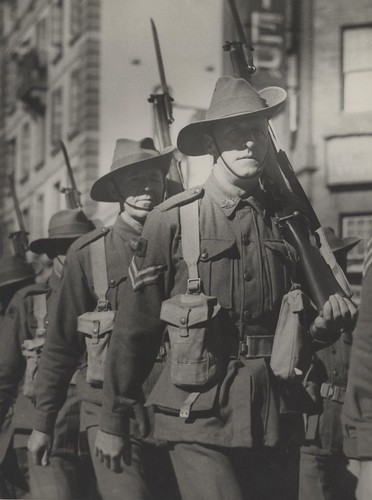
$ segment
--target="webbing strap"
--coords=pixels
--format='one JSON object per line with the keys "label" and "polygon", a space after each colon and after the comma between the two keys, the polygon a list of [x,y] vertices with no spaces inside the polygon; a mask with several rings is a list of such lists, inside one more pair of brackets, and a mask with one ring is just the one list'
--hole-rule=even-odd
{"label": "webbing strap", "polygon": [[193,405],[200,395],[202,393],[198,392],[193,392],[189,394],[189,395],[183,403],[180,409],[179,417],[187,419],[189,417],[191,410],[191,409]]}
{"label": "webbing strap", "polygon": [[33,313],[36,319],[37,323],[37,329],[36,336],[45,336],[45,319],[47,314],[47,310],[46,295],[44,292],[43,294],[33,295]]}
{"label": "webbing strap", "polygon": [[[199,201],[195,199],[192,203],[184,205],[180,207],[180,212],[181,234],[182,242],[183,258],[188,267],[189,280],[188,283],[188,292],[192,293],[196,293],[200,292],[200,282],[197,264],[199,259],[200,253],[199,219]],[[194,289],[195,285],[198,286],[198,290]]]}
{"label": "webbing strap", "polygon": [[93,276],[93,285],[95,293],[98,297],[98,301],[97,306],[98,310],[108,307],[108,302],[106,298],[106,294],[108,289],[108,282],[106,262],[105,239],[106,238],[102,237],[95,241],[89,246],[90,250],[92,272]]}

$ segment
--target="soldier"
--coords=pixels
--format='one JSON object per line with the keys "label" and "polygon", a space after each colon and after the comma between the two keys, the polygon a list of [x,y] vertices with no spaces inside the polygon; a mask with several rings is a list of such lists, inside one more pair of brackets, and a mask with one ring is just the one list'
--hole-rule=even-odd
{"label": "soldier", "polygon": [[[66,404],[58,416],[55,432],[54,446],[51,461],[52,465],[47,473],[33,466],[30,460],[24,460],[27,453],[27,442],[32,430],[31,421],[33,410],[32,401],[35,389],[35,377],[39,358],[45,339],[48,317],[51,312],[60,280],[65,254],[71,243],[81,235],[94,229],[93,225],[80,210],[63,210],[53,215],[49,222],[48,237],[33,241],[29,248],[36,253],[45,253],[53,262],[53,272],[48,282],[30,285],[17,292],[9,305],[2,325],[1,334],[3,347],[0,353],[0,423],[3,424],[6,413],[16,397],[12,421],[13,433],[13,446],[21,463],[28,463],[28,471],[24,470],[24,482],[28,485],[28,474],[32,498],[49,499],[68,499],[77,498],[76,483],[77,448],[79,427],[79,405],[73,387],[68,388],[69,396]],[[22,387],[17,397],[17,389],[21,383]]]}
{"label": "soldier", "polygon": [[[213,171],[203,187],[191,189],[166,201],[154,210],[147,219],[139,246],[130,266],[131,283],[124,291],[125,309],[119,306],[105,373],[105,402],[97,448],[107,466],[118,466],[121,455],[127,463],[130,453],[128,423],[132,407],[140,402],[139,387],[153,365],[160,344],[164,324],[168,325],[171,346],[169,359],[147,403],[155,406],[155,438],[167,440],[182,499],[297,498],[295,479],[298,451],[295,438],[303,417],[298,413],[281,413],[278,386],[268,363],[282,297],[290,289],[295,252],[283,239],[274,221],[275,207],[264,185],[264,174],[269,152],[268,120],[278,110],[286,95],[283,89],[269,88],[257,93],[246,80],[223,77],[217,82],[206,120],[193,123],[182,129],[178,137],[178,150],[187,155],[212,154],[214,161]],[[352,302],[335,294],[325,303],[323,316],[316,316],[310,329],[313,338],[325,341],[345,324],[353,321],[356,311]]]}
{"label": "soldier", "polygon": [[364,263],[361,301],[357,325],[353,335],[353,342],[351,352],[348,386],[342,415],[344,427],[344,453],[351,461],[351,470],[358,478],[358,483],[356,495],[358,500],[370,500],[372,496],[372,423],[371,413],[372,403],[372,336],[371,331],[372,315],[372,237],[367,244],[367,251]]}
{"label": "soldier", "polygon": [[[103,368],[115,314],[119,304],[120,290],[128,279],[128,269],[134,250],[140,246],[140,236],[144,222],[151,210],[163,200],[165,179],[172,156],[173,148],[169,148],[160,153],[153,149],[153,143],[145,139],[142,143],[127,139],[119,139],[116,144],[111,171],[97,180],[90,191],[93,200],[120,204],[120,213],[112,227],[103,227],[80,239],[72,246],[67,257],[58,302],[50,321],[50,329],[39,368],[39,380],[36,396],[36,418],[29,448],[36,462],[47,465],[56,414],[63,403],[68,379],[76,369],[79,359],[87,354],[87,362],[78,375],[78,388],[82,398],[81,429],[86,432],[100,494],[105,499],[123,498],[150,499],[150,492],[144,477],[141,458],[144,446],[133,437],[133,466],[125,468],[119,475],[105,468],[94,454],[94,444],[99,424],[102,400]],[[144,425],[140,415],[136,415],[143,429]]]}
{"label": "soldier", "polygon": [[[314,403],[313,412],[305,416],[306,427],[305,445],[301,447],[300,478],[300,500],[322,499],[327,500],[353,500],[355,493],[355,482],[347,469],[347,460],[342,451],[343,444],[342,437],[341,414],[345,397],[351,345],[351,332],[343,331],[339,340],[331,346],[318,352],[315,356],[311,368],[307,374],[305,383],[313,397]],[[330,246],[340,266],[346,273],[346,265],[347,253],[360,242],[360,238],[350,237],[343,239],[338,238],[331,228],[325,226],[324,231]]]}
{"label": "soldier", "polygon": [[[13,435],[13,429],[11,425],[13,410],[11,406],[6,416],[2,418],[3,422],[1,427],[0,436],[0,498],[22,498],[29,488],[24,479],[23,475],[19,468],[22,463],[17,461],[16,451],[13,447],[9,445]],[[0,262],[0,331],[1,333],[3,320],[7,308],[15,293],[23,288],[32,284],[35,282],[35,274],[33,266],[27,263],[25,259],[19,255],[6,255],[1,257]]]}

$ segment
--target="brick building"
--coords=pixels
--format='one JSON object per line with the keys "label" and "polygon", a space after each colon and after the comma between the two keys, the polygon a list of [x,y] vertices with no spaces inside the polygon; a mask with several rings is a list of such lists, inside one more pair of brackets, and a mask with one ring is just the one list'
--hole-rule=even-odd
{"label": "brick building", "polygon": [[[5,192],[5,172],[14,170],[17,190],[31,239],[45,235],[49,216],[65,204],[60,188],[68,184],[64,162],[59,147],[60,138],[66,142],[86,211],[108,221],[116,210],[107,205],[97,206],[88,198],[91,182],[109,169],[116,138],[127,137],[135,139],[154,134],[152,109],[147,100],[150,94],[159,91],[159,80],[149,21],[153,17],[158,27],[168,84],[174,99],[174,123],[170,132],[174,141],[179,129],[206,109],[217,77],[231,72],[227,53],[222,50],[223,43],[236,37],[227,0],[18,0],[0,0],[1,33],[0,50],[1,72],[0,101],[0,160],[2,191],[0,213],[2,251],[9,251],[8,233],[16,226],[12,204]],[[255,63],[259,68],[252,81],[258,86],[281,85],[287,89],[288,99],[285,109],[275,120],[274,125],[291,161],[323,224],[333,226],[340,236],[359,234],[365,239],[372,233],[372,60],[372,3],[368,0],[349,2],[345,0],[235,0],[245,29],[255,48]],[[205,159],[189,160],[188,179],[190,185],[201,182],[209,173],[210,161]],[[352,253],[350,263],[353,281],[358,285],[364,249],[363,241]]]}

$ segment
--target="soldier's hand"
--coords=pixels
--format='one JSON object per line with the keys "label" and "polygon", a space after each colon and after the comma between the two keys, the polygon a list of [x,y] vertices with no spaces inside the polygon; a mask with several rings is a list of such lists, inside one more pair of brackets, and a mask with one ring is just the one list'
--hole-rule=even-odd
{"label": "soldier's hand", "polygon": [[324,336],[330,333],[342,332],[340,331],[344,330],[351,332],[354,329],[357,318],[357,308],[351,300],[338,294],[335,294],[330,296],[328,300],[324,305],[322,314],[316,317],[311,327],[311,332],[314,338],[321,340],[323,335]]}
{"label": "soldier's hand", "polygon": [[98,430],[95,445],[95,453],[98,459],[105,464],[105,466],[115,472],[122,472],[121,461],[121,458],[127,466],[131,465],[131,445],[129,436],[120,436],[107,433],[101,430]]}
{"label": "soldier's hand", "polygon": [[28,444],[28,448],[33,464],[38,465],[46,466],[50,464],[50,457],[53,441],[52,435],[37,430],[33,430],[29,439]]}

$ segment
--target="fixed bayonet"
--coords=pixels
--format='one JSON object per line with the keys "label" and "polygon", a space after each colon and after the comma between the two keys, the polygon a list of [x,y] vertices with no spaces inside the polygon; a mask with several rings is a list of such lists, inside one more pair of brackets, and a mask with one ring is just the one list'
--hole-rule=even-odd
{"label": "fixed bayonet", "polygon": [[82,208],[80,197],[81,194],[77,188],[74,176],[69,157],[64,141],[60,140],[61,149],[63,154],[71,186],[62,188],[61,192],[65,194],[67,206],[73,209],[78,208]]}
{"label": "fixed bayonet", "polygon": [[151,25],[154,43],[157,61],[162,90],[163,92],[165,104],[166,116],[168,124],[172,124],[174,120],[172,112],[172,105],[173,99],[170,95],[168,89],[163,62],[160,45],[159,39],[155,23],[151,18]]}
{"label": "fixed bayonet", "polygon": [[8,177],[10,190],[14,205],[15,212],[19,227],[19,230],[12,232],[9,236],[12,241],[15,254],[24,257],[28,248],[28,232],[25,227],[23,219],[23,215],[20,206],[15,187],[15,182],[13,174],[9,174]]}

